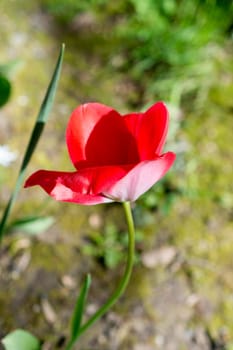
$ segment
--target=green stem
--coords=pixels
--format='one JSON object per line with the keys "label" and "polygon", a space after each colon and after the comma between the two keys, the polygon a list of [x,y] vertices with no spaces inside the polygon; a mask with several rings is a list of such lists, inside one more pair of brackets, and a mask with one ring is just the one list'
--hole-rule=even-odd
{"label": "green stem", "polygon": [[130,202],[122,202],[123,205],[127,222],[128,228],[128,247],[127,262],[124,274],[118,286],[113,294],[105,304],[80,328],[78,335],[73,343],[74,344],[68,344],[66,350],[71,350],[77,339],[99,319],[116,303],[125,290],[128,284],[132,271],[134,261],[135,241],[135,234],[134,223],[130,206]]}

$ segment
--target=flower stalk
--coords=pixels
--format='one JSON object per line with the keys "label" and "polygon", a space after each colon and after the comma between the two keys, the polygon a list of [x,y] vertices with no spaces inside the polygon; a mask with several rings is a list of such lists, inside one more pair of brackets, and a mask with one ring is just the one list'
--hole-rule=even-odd
{"label": "flower stalk", "polygon": [[131,209],[130,202],[122,202],[123,206],[127,223],[128,229],[128,242],[127,261],[125,271],[123,276],[118,286],[113,294],[103,306],[93,314],[89,320],[81,326],[77,335],[75,339],[67,345],[66,350],[71,350],[77,341],[80,336],[87,330],[99,319],[114,305],[124,292],[129,282],[132,271],[134,261],[135,243],[135,231],[133,218]]}

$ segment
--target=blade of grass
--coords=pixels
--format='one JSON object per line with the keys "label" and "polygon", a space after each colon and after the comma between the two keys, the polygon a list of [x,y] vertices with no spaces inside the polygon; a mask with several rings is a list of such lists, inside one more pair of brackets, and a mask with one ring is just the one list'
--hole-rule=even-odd
{"label": "blade of grass", "polygon": [[23,183],[25,174],[26,168],[30,160],[38,142],[49,116],[53,103],[60,75],[63,59],[65,46],[63,43],[59,55],[53,75],[42,103],[33,129],[24,156],[19,172],[14,189],[6,207],[0,224],[0,243],[5,232],[6,223],[11,210],[20,189]]}
{"label": "blade of grass", "polygon": [[91,276],[88,274],[85,279],[81,288],[81,290],[76,303],[73,315],[71,326],[71,338],[66,348],[66,350],[71,350],[73,347],[79,334],[79,330],[81,326],[84,309],[86,302],[88,292],[90,287],[91,281]]}

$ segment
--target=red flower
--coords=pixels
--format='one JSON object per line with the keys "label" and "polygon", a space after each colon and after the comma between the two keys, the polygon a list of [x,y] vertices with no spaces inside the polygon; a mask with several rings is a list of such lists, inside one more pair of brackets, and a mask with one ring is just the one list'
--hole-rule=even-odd
{"label": "red flower", "polygon": [[75,109],[70,118],[66,133],[66,138],[69,154],[76,171],[72,172],[67,172],[40,170],[31,175],[25,183],[25,187],[39,185],[51,196],[60,201],[73,202],[86,205],[91,205],[105,202],[120,201],[134,201],[156,183],[171,167],[175,159],[175,154],[171,152],[161,154],[167,133],[168,121],[168,112],[165,105],[160,102],[155,104],[144,113],[132,113],[122,116],[118,112],[107,106],[97,103],[89,103],[82,105]]}

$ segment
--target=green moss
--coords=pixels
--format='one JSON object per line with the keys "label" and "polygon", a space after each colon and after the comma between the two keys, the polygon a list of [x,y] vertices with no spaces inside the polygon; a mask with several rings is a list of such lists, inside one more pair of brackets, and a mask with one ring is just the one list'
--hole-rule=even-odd
{"label": "green moss", "polygon": [[77,263],[77,256],[74,260],[74,254],[72,250],[69,246],[59,243],[55,245],[48,245],[38,241],[33,243],[31,252],[32,256],[32,263],[34,267],[41,268],[47,271],[53,271],[58,274],[63,274],[66,272],[72,261],[76,261],[74,262]]}

